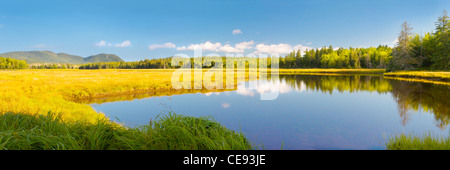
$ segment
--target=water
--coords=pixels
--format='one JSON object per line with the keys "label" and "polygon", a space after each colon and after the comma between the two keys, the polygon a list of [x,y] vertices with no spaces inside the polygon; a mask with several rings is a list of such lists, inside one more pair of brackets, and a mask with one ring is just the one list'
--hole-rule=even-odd
{"label": "water", "polygon": [[[211,116],[227,128],[243,132],[255,145],[263,145],[265,149],[385,149],[385,143],[390,136],[397,135],[401,133],[421,135],[430,132],[435,135],[448,136],[449,132],[448,123],[450,119],[450,87],[448,86],[385,79],[381,76],[373,75],[343,75],[339,76],[311,75],[280,76],[280,80],[262,80],[262,86],[258,89],[253,89],[249,82],[239,84],[236,90],[231,91],[204,93],[187,93],[167,96],[151,97],[158,94],[151,94],[140,96],[121,97],[120,100],[129,99],[125,101],[113,101],[116,99],[104,99],[93,102],[92,107],[98,111],[103,112],[112,119],[131,127],[147,124],[151,119],[155,119],[158,114],[165,114],[172,111],[178,114],[193,116]],[[278,96],[275,100],[260,100],[260,94],[268,87],[276,87],[280,89]]]}

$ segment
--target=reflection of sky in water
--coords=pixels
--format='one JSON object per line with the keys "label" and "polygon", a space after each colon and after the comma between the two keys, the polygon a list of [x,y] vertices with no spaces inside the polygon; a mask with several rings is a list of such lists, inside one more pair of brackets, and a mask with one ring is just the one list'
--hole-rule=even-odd
{"label": "reflection of sky in water", "polygon": [[[303,82],[293,85],[288,84],[285,80],[278,81],[260,81],[258,86],[249,82],[239,84],[237,90],[226,92],[201,93],[149,98],[131,101],[124,101],[91,105],[98,111],[103,112],[113,120],[117,118],[127,126],[136,126],[148,123],[150,119],[154,119],[159,114],[163,114],[172,111],[179,114],[194,116],[210,116],[228,128],[242,132],[257,144],[264,144],[264,149],[280,149],[283,143],[283,149],[384,149],[384,143],[390,135],[413,132],[419,135],[428,132],[432,132],[437,135],[448,135],[448,128],[441,130],[436,125],[436,121],[432,113],[409,111],[407,124],[403,125],[403,119],[398,112],[397,104],[390,93],[381,93],[364,91],[350,92],[346,91],[342,92],[335,90],[331,93],[307,89]],[[280,89],[276,100],[260,100],[261,94],[267,93],[274,87]]]}

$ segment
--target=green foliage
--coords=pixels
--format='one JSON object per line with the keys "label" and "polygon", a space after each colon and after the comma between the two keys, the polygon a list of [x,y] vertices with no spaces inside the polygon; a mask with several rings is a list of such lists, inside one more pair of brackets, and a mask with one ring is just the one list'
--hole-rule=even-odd
{"label": "green foliage", "polygon": [[172,58],[163,58],[161,59],[150,59],[152,60],[147,59],[139,61],[131,62],[122,62],[124,61],[118,62],[99,62],[87,64],[80,65],[79,69],[142,69],[161,68],[159,69],[166,68],[175,68],[170,65],[171,59]]}
{"label": "green foliage", "polygon": [[18,60],[7,58],[1,58],[0,56],[0,69],[24,69],[28,68],[27,62],[22,60]]}
{"label": "green foliage", "polygon": [[408,135],[402,134],[402,135],[390,138],[388,142],[386,144],[386,148],[389,150],[449,150],[450,148],[450,138],[440,137],[436,137],[430,134],[427,134],[422,137],[413,136],[412,134]]}
{"label": "green foliage", "polygon": [[450,22],[446,11],[444,10],[443,14],[436,23],[436,28],[434,33],[427,33],[422,36],[418,35],[412,35],[407,31],[412,30],[406,24],[402,25],[403,29],[399,37],[399,42],[392,52],[393,58],[391,63],[390,61],[387,71],[406,70],[450,70],[450,40],[449,36],[450,28]]}
{"label": "green foliage", "polygon": [[72,64],[32,64],[31,67],[33,69],[76,69],[77,67],[76,65]]}
{"label": "green foliage", "polygon": [[157,121],[150,122],[148,125],[142,126],[139,128],[127,130],[130,133],[123,134],[121,138],[117,138],[117,144],[120,146],[128,146],[128,149],[138,150],[152,148],[150,149],[167,150],[244,150],[253,149],[249,142],[242,133],[238,133],[227,129],[209,117],[201,117],[199,118],[191,117],[169,113],[170,114],[159,117]]}
{"label": "green foliage", "polygon": [[356,68],[354,69],[363,68],[386,68],[388,62],[390,61],[392,49],[387,46],[382,46],[366,48],[351,48],[347,49],[341,48],[334,50],[331,45],[330,47],[323,47],[319,49],[306,50],[304,56],[300,56],[301,50],[295,51],[287,55],[283,58],[280,58],[280,68]]}
{"label": "green foliage", "polygon": [[50,113],[46,116],[40,115],[35,116],[22,114],[7,113],[0,116],[0,149],[7,150],[130,150],[164,149],[177,150],[216,150],[220,149],[245,150],[252,149],[252,147],[246,138],[241,134],[227,129],[216,122],[208,118],[197,118],[173,114],[166,115],[140,128],[126,128],[113,123],[107,120],[100,120],[96,123],[92,124],[80,121],[76,122],[64,122],[56,115]]}
{"label": "green foliage", "polygon": [[[171,57],[166,58],[154,59],[147,59],[138,61],[128,62],[100,62],[96,63],[84,64],[79,67],[81,69],[171,69],[183,67],[184,68],[210,68],[219,66],[219,63],[221,63],[222,68],[228,68],[232,67],[241,68],[248,68],[253,65],[254,66],[258,66],[260,61],[256,58],[244,57],[226,57],[214,56],[212,57],[184,58],[179,58],[179,59]],[[272,58],[266,58],[266,60],[270,60]],[[269,65],[266,67],[270,67],[270,63]]]}

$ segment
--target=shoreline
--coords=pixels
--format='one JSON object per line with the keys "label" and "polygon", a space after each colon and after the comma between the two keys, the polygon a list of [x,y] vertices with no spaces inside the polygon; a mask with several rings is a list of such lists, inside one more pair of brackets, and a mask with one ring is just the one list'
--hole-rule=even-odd
{"label": "shoreline", "polygon": [[398,72],[394,72],[384,73],[383,76],[384,78],[397,80],[404,81],[411,81],[429,83],[444,85],[450,85],[450,72],[438,71],[440,72],[424,71],[400,71]]}

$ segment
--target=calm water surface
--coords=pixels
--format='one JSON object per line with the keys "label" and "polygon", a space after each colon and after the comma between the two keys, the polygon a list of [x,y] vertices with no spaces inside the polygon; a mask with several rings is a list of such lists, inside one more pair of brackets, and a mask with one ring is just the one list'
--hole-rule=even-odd
{"label": "calm water surface", "polygon": [[[385,149],[384,144],[390,136],[405,133],[414,133],[419,136],[429,132],[435,135],[449,136],[448,123],[450,119],[450,87],[424,83],[389,80],[377,75],[349,75],[333,76],[311,75],[288,75],[276,80],[265,80],[255,89],[247,82],[239,84],[234,91],[203,93],[190,93],[167,96],[147,97],[132,100],[135,96],[129,96],[129,101],[116,101],[107,99],[96,101],[90,105],[96,110],[104,113],[112,119],[131,127],[147,124],[151,119],[155,119],[158,114],[166,114],[172,111],[178,114],[193,116],[211,116],[227,128],[243,132],[256,145],[263,145],[265,149]],[[281,89],[276,100],[260,100],[260,95],[269,87],[275,87]]]}

